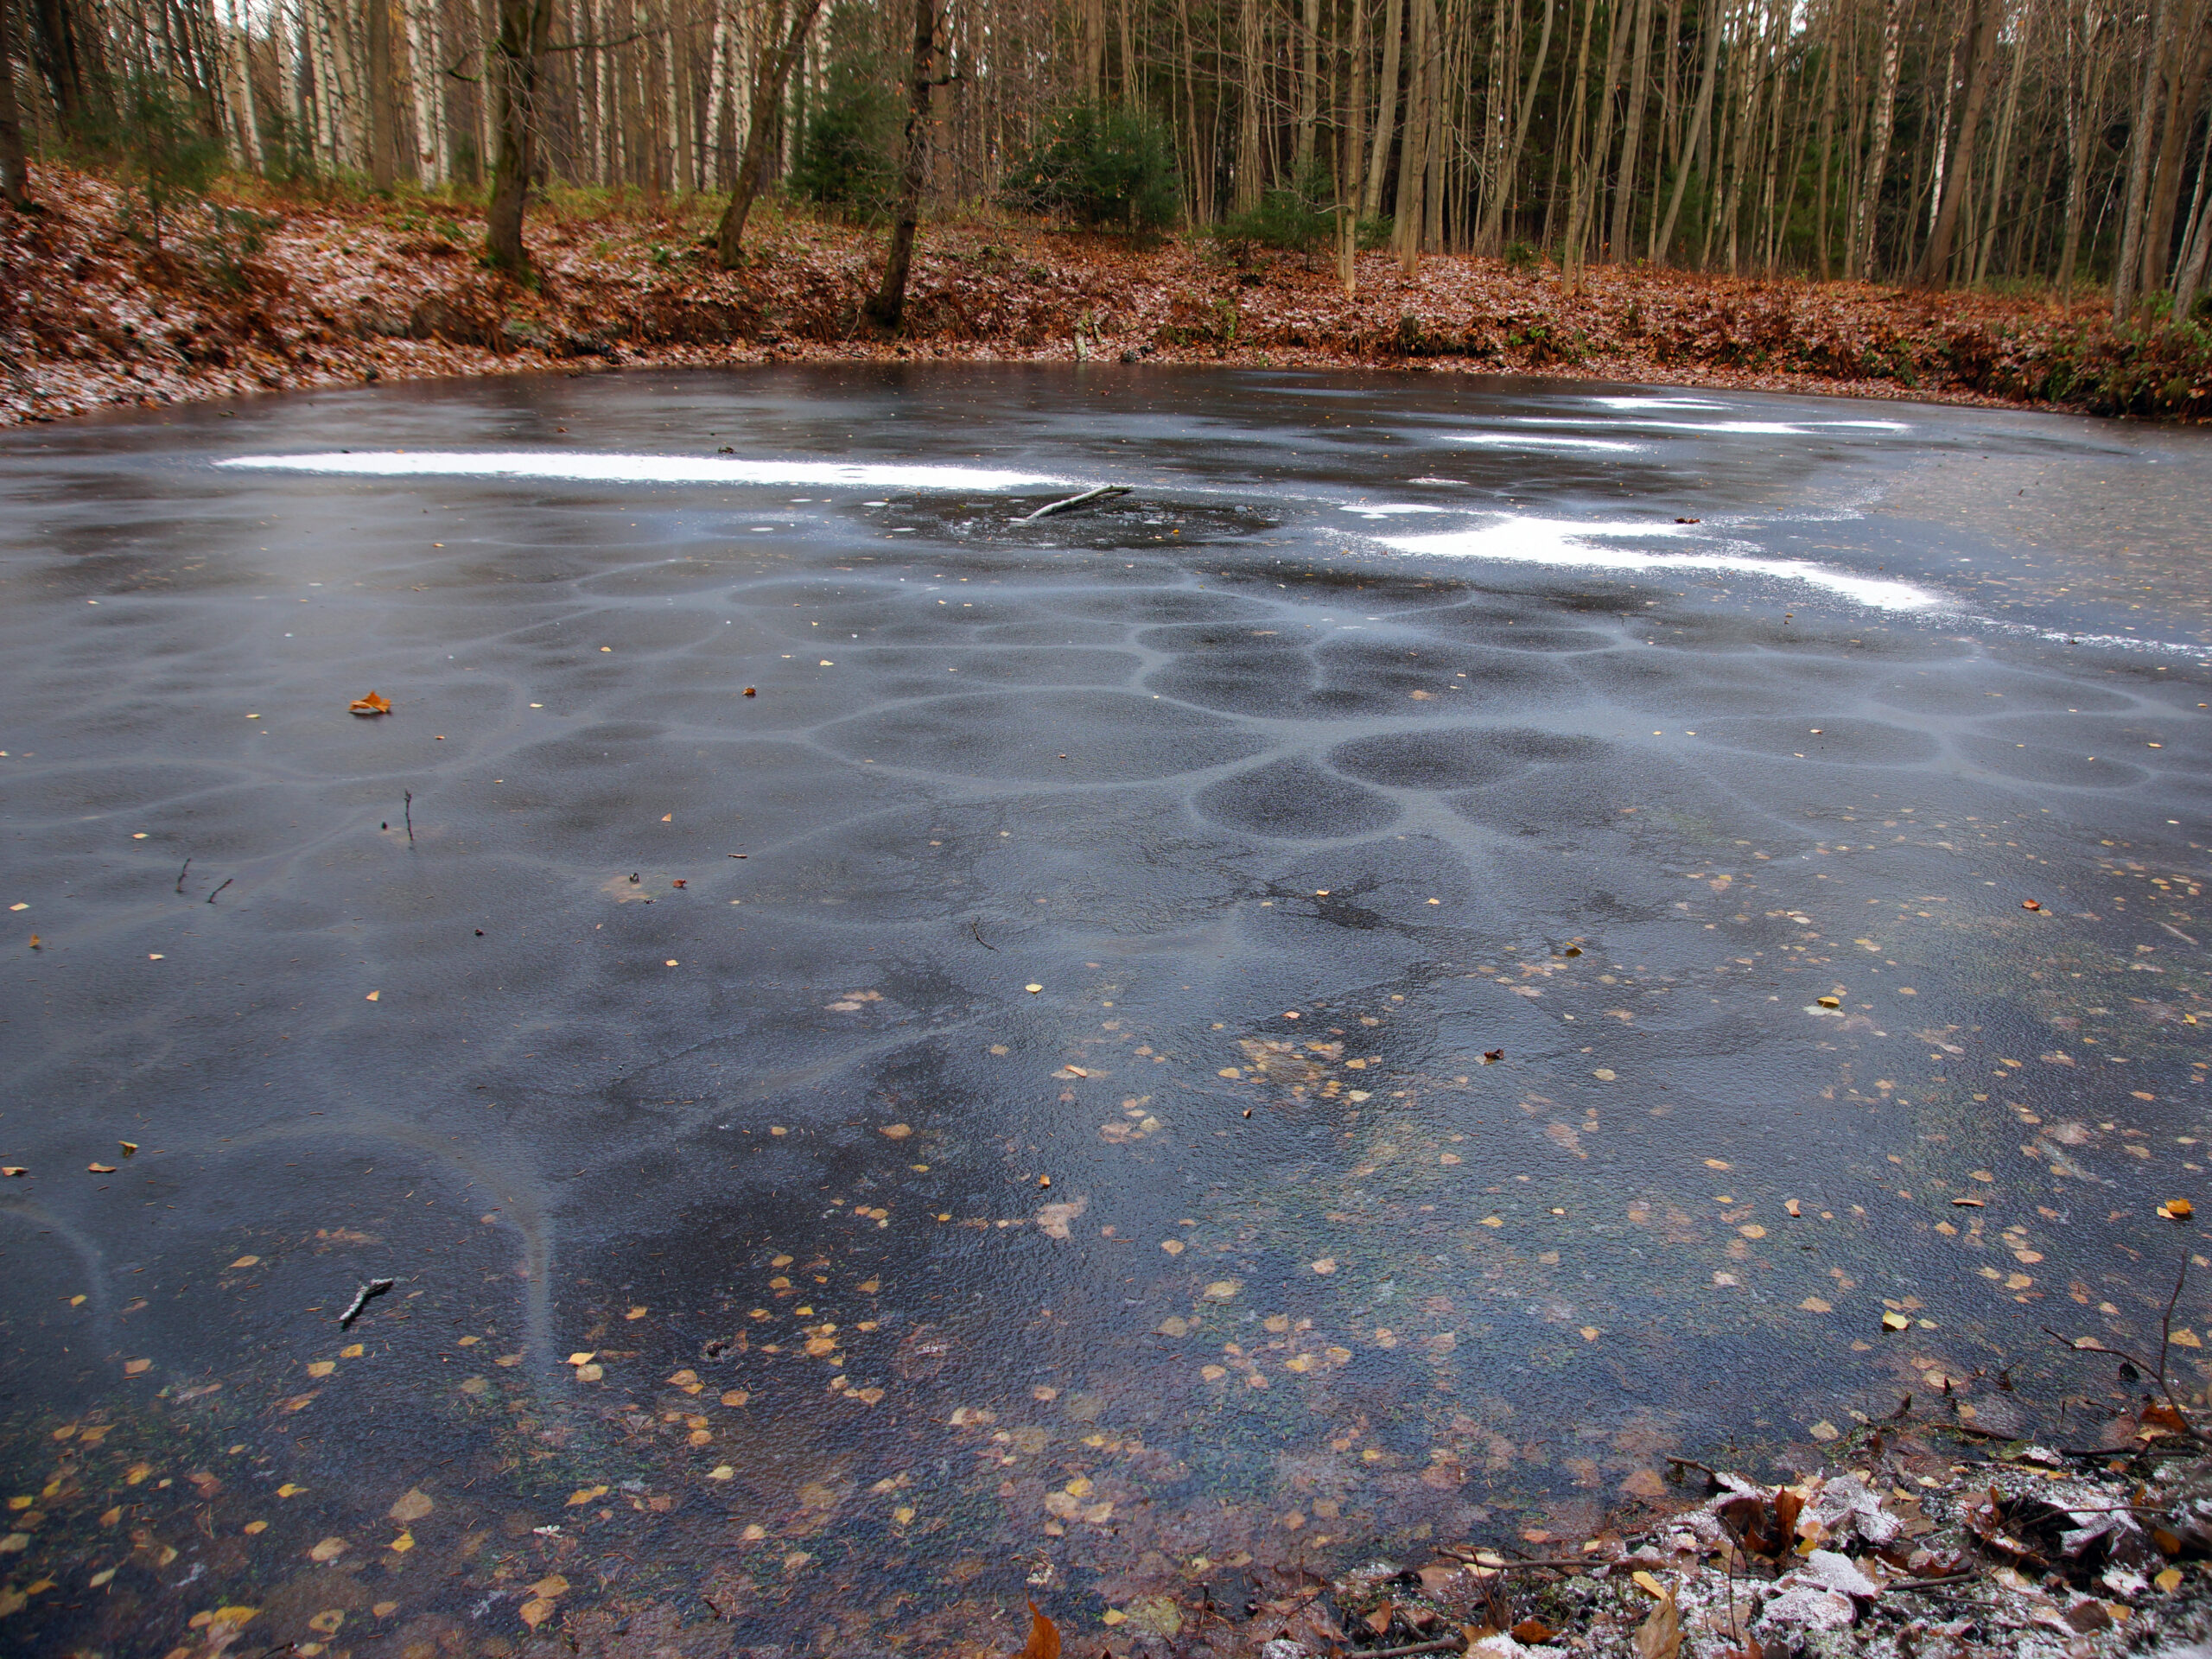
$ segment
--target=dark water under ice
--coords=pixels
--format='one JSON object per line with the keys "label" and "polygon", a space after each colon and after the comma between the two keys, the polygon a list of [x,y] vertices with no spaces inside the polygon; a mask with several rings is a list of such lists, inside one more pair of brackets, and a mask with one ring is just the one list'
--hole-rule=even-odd
{"label": "dark water under ice", "polygon": [[[1897,1406],[2055,1438],[2092,1433],[2113,1389],[2037,1328],[2145,1343],[2195,1232],[2152,1211],[2204,1192],[2210,441],[2203,435],[1988,411],[1502,380],[1127,371],[862,369],[635,374],[311,396],[22,431],[0,439],[0,1317],[3,1629],[35,1650],[507,1654],[543,1633],[810,1653],[1015,1648],[1024,1597],[1116,1652],[1348,1561],[1449,1541],[1564,1549],[1664,1497],[1665,1452],[1773,1466]],[[1115,503],[1030,523],[1022,514],[1099,482],[1134,486]],[[396,1281],[343,1332],[337,1315],[372,1277]]]}

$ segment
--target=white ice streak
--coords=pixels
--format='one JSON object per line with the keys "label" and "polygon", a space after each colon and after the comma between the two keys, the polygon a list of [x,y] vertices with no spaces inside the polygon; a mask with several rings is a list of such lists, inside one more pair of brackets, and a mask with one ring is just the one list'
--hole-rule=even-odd
{"label": "white ice streak", "polygon": [[1437,515],[1456,511],[1427,504],[1361,503],[1342,505],[1341,511],[1371,518],[1403,515]]}
{"label": "white ice streak", "polygon": [[426,476],[490,477],[598,483],[715,484],[731,486],[855,486],[874,489],[998,490],[1035,486],[1065,486],[1078,480],[1054,475],[945,465],[738,459],[727,457],[551,452],[448,452],[426,450],[335,452],[233,457],[217,461],[219,467],[382,477]]}
{"label": "white ice streak", "polygon": [[1443,435],[1447,442],[1486,447],[1530,449],[1563,449],[1617,453],[1643,453],[1648,446],[1637,443],[1611,440],[1567,437],[1537,434],[1482,433]]}
{"label": "white ice streak", "polygon": [[1603,543],[1617,541],[1681,537],[1687,527],[1627,521],[1574,522],[1509,516],[1478,528],[1427,536],[1377,538],[1398,551],[1424,556],[1506,561],[1562,568],[1657,573],[1694,570],[1732,571],[1818,587],[1872,608],[1904,612],[1929,610],[1943,602],[1939,595],[1904,582],[1862,576],[1805,560],[1765,558],[1735,550],[1660,553]]}
{"label": "white ice streak", "polygon": [[1694,398],[1672,397],[1593,397],[1588,401],[1603,407],[1628,410],[1648,409],[1722,410],[1727,408],[1727,404]]}
{"label": "white ice streak", "polygon": [[1877,420],[1783,422],[1733,421],[1674,421],[1644,417],[1624,418],[1560,416],[1516,416],[1517,423],[1533,425],[1593,425],[1622,426],[1705,434],[1806,436],[1825,429],[1846,429],[1897,433],[1912,430],[1909,423]]}

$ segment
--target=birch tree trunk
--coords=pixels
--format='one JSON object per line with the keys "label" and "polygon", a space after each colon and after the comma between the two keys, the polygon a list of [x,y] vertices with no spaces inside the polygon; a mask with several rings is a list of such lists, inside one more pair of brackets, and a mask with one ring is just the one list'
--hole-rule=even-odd
{"label": "birch tree trunk", "polygon": [[1869,139],[1862,187],[1854,215],[1852,240],[1847,258],[1846,278],[1866,278],[1871,272],[1878,229],[1880,198],[1886,176],[1894,129],[1897,92],[1900,67],[1903,0],[1886,0],[1880,64],[1872,135]]}

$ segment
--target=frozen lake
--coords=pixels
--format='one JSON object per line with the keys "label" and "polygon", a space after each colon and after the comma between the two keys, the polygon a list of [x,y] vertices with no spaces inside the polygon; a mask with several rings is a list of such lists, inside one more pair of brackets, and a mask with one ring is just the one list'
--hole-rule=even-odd
{"label": "frozen lake", "polygon": [[[2206,1236],[2153,1211],[2204,1192],[2208,754],[2212,754],[2212,437],[2047,416],[1529,381],[1147,370],[876,369],[658,373],[361,391],[15,431],[0,441],[0,1227],[11,1645],[162,1655],[212,1608],[259,1608],[238,1650],[506,1652],[530,1629],[809,1654],[1019,1647],[1024,1598],[1116,1653],[1353,1560],[1450,1541],[1567,1550],[1666,1496],[1664,1453],[1774,1466],[1899,1403],[2007,1434],[2094,1435],[2113,1378],[2071,1362],[2037,1327],[2153,1345],[2177,1262]],[[1037,507],[1104,483],[1127,496],[1031,522]],[[2212,1340],[2194,1288],[2176,1317]]]}

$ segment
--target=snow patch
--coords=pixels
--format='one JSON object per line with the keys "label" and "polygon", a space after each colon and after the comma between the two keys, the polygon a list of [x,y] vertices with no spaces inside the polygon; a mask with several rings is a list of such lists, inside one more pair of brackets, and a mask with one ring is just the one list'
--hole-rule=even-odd
{"label": "snow patch", "polygon": [[1875,609],[1903,612],[1926,611],[1945,602],[1937,594],[1904,582],[1863,576],[1805,560],[1764,558],[1737,551],[1664,553],[1601,544],[1612,540],[1675,538],[1684,535],[1686,527],[1637,522],[1605,521],[1583,523],[1508,516],[1480,528],[1427,536],[1382,538],[1382,543],[1401,552],[1434,556],[1507,561],[1564,568],[1661,573],[1689,570],[1731,571],[1808,584]]}
{"label": "snow patch", "polygon": [[214,463],[221,467],[385,477],[430,476],[495,477],[601,483],[842,486],[880,489],[1000,490],[1036,486],[1062,486],[1077,481],[1065,477],[976,467],[912,463],[868,463],[640,454],[536,452],[359,451],[232,457]]}

